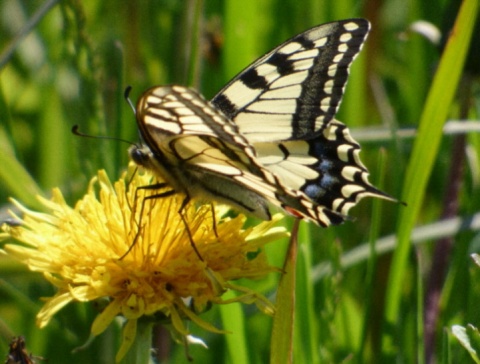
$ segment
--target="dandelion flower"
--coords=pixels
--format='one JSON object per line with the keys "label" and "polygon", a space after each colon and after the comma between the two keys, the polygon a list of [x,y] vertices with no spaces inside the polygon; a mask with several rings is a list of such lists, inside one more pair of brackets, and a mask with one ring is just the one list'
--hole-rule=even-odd
{"label": "dandelion flower", "polygon": [[[85,302],[107,297],[108,305],[94,320],[91,329],[93,336],[102,333],[116,316],[124,316],[123,343],[116,357],[120,361],[130,347],[136,332],[137,319],[147,316],[160,315],[168,320],[176,334],[188,341],[189,333],[183,321],[187,319],[212,332],[223,332],[197,316],[212,304],[231,303],[220,298],[227,289],[235,289],[241,293],[234,301],[254,303],[267,313],[274,312],[271,303],[261,295],[231,282],[240,278],[258,278],[276,270],[267,263],[262,247],[267,243],[286,235],[284,228],[272,226],[281,218],[277,215],[269,222],[263,222],[253,228],[243,229],[245,218],[242,214],[234,218],[222,217],[227,209],[217,206],[188,204],[182,212],[185,222],[178,213],[184,197],[177,195],[160,198],[145,199],[145,197],[159,192],[137,187],[148,185],[152,180],[148,174],[134,176],[126,188],[125,177],[112,184],[104,171],[99,171],[98,176],[91,181],[88,192],[73,208],[68,206],[59,190],[54,188],[51,200],[40,199],[51,213],[42,213],[31,211],[14,201],[23,214],[20,226],[4,225],[2,237],[12,237],[26,245],[7,244],[3,250],[28,265],[31,270],[41,272],[58,290],[54,296],[49,298],[37,316],[37,324],[43,328],[57,312],[72,301]],[[193,243],[199,254],[192,248]]]}

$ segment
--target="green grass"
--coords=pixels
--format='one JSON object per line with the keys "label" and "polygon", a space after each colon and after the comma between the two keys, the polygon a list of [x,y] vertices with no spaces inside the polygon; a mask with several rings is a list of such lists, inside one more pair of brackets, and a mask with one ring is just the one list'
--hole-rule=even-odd
{"label": "green grass", "polygon": [[[350,81],[338,117],[355,131],[368,134],[372,127],[389,131],[379,140],[362,142],[362,159],[369,168],[372,181],[393,196],[406,202],[408,206],[382,201],[363,201],[350,212],[356,220],[327,229],[301,223],[295,280],[287,277],[276,299],[287,299],[295,286],[295,314],[289,318],[287,305],[283,322],[276,323],[251,306],[234,305],[211,310],[201,318],[235,333],[227,336],[208,333],[192,325],[193,334],[206,340],[209,350],[194,345],[189,352],[198,363],[268,363],[273,348],[279,362],[289,356],[281,351],[290,332],[270,343],[272,327],[286,331],[294,317],[293,354],[295,363],[391,363],[426,362],[426,352],[442,363],[468,362],[470,355],[450,334],[452,325],[479,327],[480,271],[469,255],[480,250],[478,223],[468,226],[469,219],[480,211],[479,133],[469,132],[461,149],[464,160],[452,152],[460,137],[445,134],[441,127],[450,120],[478,120],[480,100],[474,45],[465,72],[462,66],[478,7],[478,0],[466,0],[461,11],[447,0],[439,2],[412,1],[407,3],[389,0],[382,3],[367,1],[226,0],[198,1],[163,0],[154,2],[80,1],[51,2],[8,0],[0,3],[0,195],[3,220],[10,195],[34,209],[39,208],[34,195],[50,196],[51,187],[60,187],[72,205],[83,194],[98,169],[105,168],[113,178],[125,169],[128,159],[126,143],[74,137],[69,130],[77,123],[85,134],[117,137],[135,142],[139,139],[132,111],[122,98],[126,85],[132,85],[131,99],[135,101],[148,86],[173,83],[196,86],[210,98],[234,75],[274,46],[311,26],[338,19],[362,16],[372,21],[372,31],[364,49],[352,67]],[[112,363],[119,346],[119,327],[113,326],[86,349],[73,354],[71,350],[86,343],[96,311],[90,304],[74,304],[63,309],[45,330],[35,327],[35,316],[42,304],[39,298],[53,295],[53,289],[43,278],[4,256],[0,256],[0,357],[6,353],[11,336],[25,335],[28,350],[52,363],[75,362]],[[441,28],[459,18],[444,53],[418,34],[407,32],[411,22],[424,19]],[[432,346],[426,344],[425,309],[434,312],[426,303],[432,296],[431,276],[439,276],[439,303]],[[187,363],[183,349],[164,334],[160,337],[167,347],[166,362]],[[246,283],[274,300],[280,274],[264,280]],[[285,241],[267,247],[271,263],[281,268],[286,251]],[[445,215],[465,220],[448,231],[446,223],[438,223]],[[452,248],[440,256],[434,252],[449,237]],[[406,127],[419,129],[415,139],[399,136]],[[451,164],[463,163],[464,170],[452,175]],[[452,184],[459,184],[458,192],[444,197]],[[459,207],[447,215],[445,209],[453,203]],[[210,43],[202,35],[202,29],[209,29]],[[478,46],[478,30],[472,41]],[[16,37],[23,30],[27,37]]]}

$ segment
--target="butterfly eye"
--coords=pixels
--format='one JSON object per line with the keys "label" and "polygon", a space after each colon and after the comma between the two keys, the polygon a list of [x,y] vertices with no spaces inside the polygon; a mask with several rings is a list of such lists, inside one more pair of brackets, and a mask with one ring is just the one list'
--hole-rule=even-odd
{"label": "butterfly eye", "polygon": [[134,163],[140,166],[144,167],[148,167],[148,166],[150,162],[149,149],[141,146],[134,145],[130,147],[129,152],[130,157]]}

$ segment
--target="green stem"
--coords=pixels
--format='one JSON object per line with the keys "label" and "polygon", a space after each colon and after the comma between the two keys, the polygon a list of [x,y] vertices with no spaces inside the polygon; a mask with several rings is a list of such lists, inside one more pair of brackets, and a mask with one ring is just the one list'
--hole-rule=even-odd
{"label": "green stem", "polygon": [[139,319],[137,323],[137,328],[135,338],[129,350],[124,357],[120,362],[122,364],[147,364],[151,362],[152,331],[154,323],[153,320]]}

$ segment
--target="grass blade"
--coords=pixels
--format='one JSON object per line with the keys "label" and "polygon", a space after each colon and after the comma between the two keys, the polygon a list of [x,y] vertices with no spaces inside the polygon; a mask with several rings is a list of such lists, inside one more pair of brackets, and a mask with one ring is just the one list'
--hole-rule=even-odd
{"label": "grass blade", "polygon": [[[442,128],[447,118],[457,87],[463,67],[476,17],[478,5],[478,0],[466,0],[462,5],[452,32],[443,54],[422,114],[417,138],[415,142],[407,170],[402,198],[409,206],[401,209],[397,231],[398,237],[398,243],[391,267],[386,299],[387,303],[385,317],[387,326],[394,325],[398,319],[403,284],[402,283],[406,273],[408,257],[410,252],[410,236],[420,211],[426,188],[438,151],[442,134]],[[383,346],[388,350],[393,344],[392,336],[384,335]]]}

